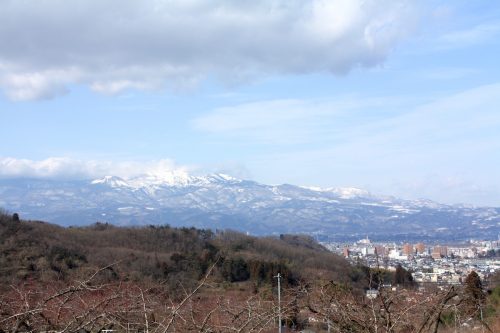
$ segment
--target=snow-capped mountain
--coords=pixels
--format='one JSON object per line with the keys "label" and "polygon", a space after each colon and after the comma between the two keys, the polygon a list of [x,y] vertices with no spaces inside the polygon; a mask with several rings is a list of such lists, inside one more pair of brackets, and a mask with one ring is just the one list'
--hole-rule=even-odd
{"label": "snow-capped mountain", "polygon": [[158,175],[150,174],[128,179],[112,176],[92,180],[68,181],[32,179],[0,179],[0,206],[12,212],[19,212],[25,219],[40,219],[64,225],[89,224],[97,221],[131,225],[162,224],[220,229],[231,228],[258,234],[287,233],[309,233],[323,237],[338,238],[368,236],[382,238],[437,238],[494,237],[500,232],[500,209],[445,205],[426,200],[404,200],[388,196],[378,196],[358,188],[322,188],[287,185],[266,185],[251,181],[238,179],[222,174],[214,174],[203,176],[192,176],[180,170]]}

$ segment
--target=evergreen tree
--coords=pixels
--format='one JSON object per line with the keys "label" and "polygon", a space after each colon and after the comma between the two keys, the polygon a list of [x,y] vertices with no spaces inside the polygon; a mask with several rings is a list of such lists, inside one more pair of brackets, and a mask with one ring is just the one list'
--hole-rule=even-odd
{"label": "evergreen tree", "polygon": [[481,316],[481,310],[486,298],[482,288],[482,283],[480,278],[478,274],[473,270],[466,278],[464,282],[465,285],[464,290],[464,300],[465,310],[469,315],[479,317]]}
{"label": "evergreen tree", "polygon": [[468,298],[478,304],[485,300],[485,295],[483,291],[482,284],[481,280],[479,276],[475,271],[471,271],[465,280],[465,290],[467,298]]}
{"label": "evergreen tree", "polygon": [[408,271],[399,264],[397,264],[395,272],[393,278],[393,284],[398,285],[402,285],[406,287],[409,286],[413,286],[414,284],[413,278],[410,272]]}

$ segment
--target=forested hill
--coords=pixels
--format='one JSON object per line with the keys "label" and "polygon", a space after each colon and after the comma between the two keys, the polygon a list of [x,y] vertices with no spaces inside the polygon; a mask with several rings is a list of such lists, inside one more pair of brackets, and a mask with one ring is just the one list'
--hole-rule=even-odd
{"label": "forested hill", "polygon": [[0,214],[0,277],[3,286],[24,280],[44,282],[61,281],[84,277],[97,269],[112,265],[106,272],[107,278],[126,281],[159,282],[174,289],[180,283],[184,286],[194,285],[212,264],[217,262],[213,274],[215,280],[221,282],[247,282],[256,287],[270,283],[279,271],[283,276],[285,284],[293,285],[315,278],[345,282],[354,282],[361,279],[360,272],[352,269],[344,259],[329,252],[309,237],[287,235],[259,238],[231,231],[216,232],[192,228],[174,228],[167,226],[151,226],[136,228],[128,228],[99,223],[85,227],[63,227],[43,222],[20,221],[8,214]]}
{"label": "forested hill", "polygon": [[[492,332],[498,327],[497,294],[487,299],[476,272],[470,273],[465,288],[453,286],[442,291],[437,290],[421,291],[403,283],[396,288],[381,288],[387,272],[351,266],[342,258],[331,253],[308,237],[288,235],[258,238],[231,231],[216,232],[192,228],[174,228],[167,226],[154,226],[127,228],[98,223],[87,227],[63,227],[43,222],[23,221],[16,215],[0,214],[0,332],[100,332],[106,330],[138,332],[270,332],[276,329],[277,318],[282,318],[287,331],[296,332],[309,329],[324,333],[332,327],[336,332],[374,332],[373,326],[392,328],[383,332],[437,332],[440,326],[450,329],[459,325],[451,320],[458,318],[476,327],[485,327]],[[365,297],[362,288],[378,288],[376,299]],[[283,276],[279,297],[275,277],[279,272]],[[487,322],[483,321],[477,311],[483,307]]]}

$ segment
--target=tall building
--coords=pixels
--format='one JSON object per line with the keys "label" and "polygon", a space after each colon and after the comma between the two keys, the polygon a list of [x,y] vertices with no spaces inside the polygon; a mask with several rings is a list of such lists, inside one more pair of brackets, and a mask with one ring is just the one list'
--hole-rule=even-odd
{"label": "tall building", "polygon": [[375,254],[380,257],[382,257],[386,256],[386,250],[384,246],[380,245],[376,245],[375,248]]}
{"label": "tall building", "polygon": [[349,256],[349,248],[345,247],[343,250],[343,254],[345,258],[348,258]]}
{"label": "tall building", "polygon": [[403,254],[407,256],[413,255],[414,253],[413,246],[410,244],[406,243],[405,245],[404,243],[403,250]]}
{"label": "tall building", "polygon": [[433,247],[432,256],[434,259],[445,257],[447,256],[447,246],[441,246],[437,245]]}
{"label": "tall building", "polygon": [[415,247],[417,254],[424,254],[425,252],[425,247],[424,243],[420,243],[422,242],[415,244]]}

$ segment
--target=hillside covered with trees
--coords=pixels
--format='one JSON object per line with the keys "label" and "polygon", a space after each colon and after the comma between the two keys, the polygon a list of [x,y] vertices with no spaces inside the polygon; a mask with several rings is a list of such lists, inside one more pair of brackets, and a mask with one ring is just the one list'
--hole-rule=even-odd
{"label": "hillside covered with trees", "polygon": [[84,276],[90,270],[111,266],[108,270],[114,279],[137,281],[152,281],[166,283],[174,289],[180,283],[189,285],[199,280],[210,266],[217,262],[213,275],[221,282],[250,282],[255,286],[268,284],[279,271],[284,278],[286,284],[295,285],[316,278],[346,283],[360,280],[359,272],[354,271],[345,260],[331,253],[307,236],[283,235],[279,238],[273,237],[258,238],[231,231],[214,232],[195,228],[172,228],[168,226],[153,226],[137,228],[125,228],[99,223],[86,227],[66,228],[47,223],[18,221],[3,213],[0,222],[0,241],[1,245],[0,262],[0,278],[4,284],[25,280],[34,280],[44,282],[63,281]]}
{"label": "hillside covered with trees", "polygon": [[[218,231],[162,226],[127,228],[99,223],[86,227],[63,227],[39,221],[24,221],[16,214],[0,213],[0,332],[95,332],[107,329],[124,332],[268,332],[277,327],[278,313],[282,316],[284,325],[293,331],[309,328],[319,331],[358,332],[435,332],[448,329],[460,322],[472,327],[477,324],[492,331],[498,323],[498,290],[494,289],[488,298],[479,281],[473,275],[464,288],[453,287],[431,292],[419,291],[407,271],[400,267],[394,274],[386,271],[351,266],[342,258],[328,251],[309,237],[293,235],[258,238],[231,231]],[[396,292],[382,287],[388,280],[400,285]],[[277,273],[281,274],[281,304],[277,298]],[[366,298],[364,292],[368,287],[378,292],[377,298]],[[484,311],[485,321],[479,317]]]}

